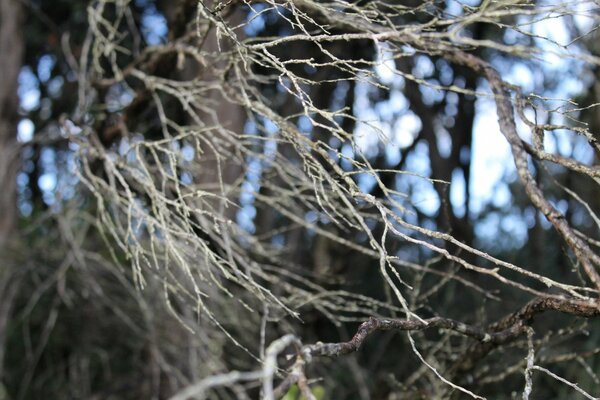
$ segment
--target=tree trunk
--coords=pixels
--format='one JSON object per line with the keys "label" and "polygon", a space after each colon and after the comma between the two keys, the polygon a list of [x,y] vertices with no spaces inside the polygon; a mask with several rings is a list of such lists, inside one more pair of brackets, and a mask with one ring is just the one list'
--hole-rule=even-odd
{"label": "tree trunk", "polygon": [[2,74],[0,81],[0,213],[0,249],[2,249],[15,234],[17,216],[16,201],[16,176],[19,166],[19,152],[16,137],[16,127],[18,119],[18,110],[19,100],[17,94],[18,75],[21,67],[24,53],[24,42],[21,30],[23,14],[20,1],[15,0],[0,0],[0,70]]}
{"label": "tree trunk", "polygon": [[16,191],[16,176],[19,169],[19,149],[16,138],[19,99],[17,94],[18,76],[23,61],[24,51],[24,42],[21,30],[23,13],[19,0],[0,0],[0,71],[2,75],[0,82],[0,383],[4,376],[4,349],[8,322],[11,314],[14,297],[17,291],[17,285],[13,284],[14,268],[10,268],[5,258],[7,254],[7,244],[15,238],[17,216]]}

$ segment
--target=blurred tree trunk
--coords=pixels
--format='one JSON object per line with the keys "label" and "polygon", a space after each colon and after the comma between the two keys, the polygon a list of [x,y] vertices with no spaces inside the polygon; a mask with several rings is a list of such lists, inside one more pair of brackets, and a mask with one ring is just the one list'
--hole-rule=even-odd
{"label": "blurred tree trunk", "polygon": [[18,119],[17,111],[19,102],[17,94],[17,82],[24,52],[24,42],[21,30],[22,22],[22,13],[21,4],[15,0],[0,0],[0,71],[2,71],[2,78],[0,82],[0,185],[1,189],[0,194],[0,247],[3,247],[14,232],[16,225],[16,176],[18,169],[18,162],[19,154],[16,139],[16,127]]}
{"label": "blurred tree trunk", "polygon": [[8,320],[11,313],[13,300],[16,293],[16,285],[11,284],[13,276],[5,259],[8,241],[14,240],[16,228],[17,215],[16,200],[16,176],[19,169],[19,149],[16,138],[19,99],[17,94],[18,76],[23,61],[24,51],[24,39],[21,31],[23,14],[20,1],[15,0],[0,0],[0,71],[2,75],[0,82],[0,383],[3,379],[3,369],[4,349]]}

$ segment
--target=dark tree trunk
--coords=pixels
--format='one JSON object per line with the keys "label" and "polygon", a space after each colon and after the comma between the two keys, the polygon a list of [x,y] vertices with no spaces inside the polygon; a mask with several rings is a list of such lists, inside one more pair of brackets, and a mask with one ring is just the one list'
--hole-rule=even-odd
{"label": "dark tree trunk", "polygon": [[18,120],[18,108],[17,83],[24,53],[24,43],[21,29],[23,17],[21,3],[16,0],[0,0],[0,70],[2,74],[0,81],[0,212],[0,248],[4,246],[15,233],[16,221],[16,176],[19,166],[19,153],[16,138],[16,127]]}
{"label": "dark tree trunk", "polygon": [[16,176],[19,169],[20,152],[16,138],[19,99],[17,94],[18,76],[22,64],[24,53],[24,42],[21,30],[23,13],[19,0],[0,0],[0,72],[3,76],[0,80],[0,383],[4,376],[4,348],[8,323],[12,310],[13,300],[17,290],[17,286],[13,284],[13,271],[9,266],[5,259],[7,252],[7,244],[15,238],[17,215]]}

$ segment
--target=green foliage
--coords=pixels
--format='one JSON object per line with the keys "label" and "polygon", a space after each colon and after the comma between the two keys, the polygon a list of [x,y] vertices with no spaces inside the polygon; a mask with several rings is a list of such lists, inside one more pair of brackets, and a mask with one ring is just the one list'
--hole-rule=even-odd
{"label": "green foliage", "polygon": [[[306,400],[306,398],[300,394],[300,391],[297,385],[293,385],[281,400]],[[315,385],[310,388],[313,395],[315,396],[316,400],[321,400],[325,399],[325,388],[320,385]]]}

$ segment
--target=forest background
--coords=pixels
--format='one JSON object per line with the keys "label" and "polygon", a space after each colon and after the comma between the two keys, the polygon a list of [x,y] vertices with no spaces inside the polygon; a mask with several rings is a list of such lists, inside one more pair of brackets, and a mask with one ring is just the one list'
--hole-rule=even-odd
{"label": "forest background", "polygon": [[414,0],[334,1],[0,0],[0,349],[0,399],[312,398],[316,399],[593,398],[600,395],[600,254],[600,168],[600,75],[599,4],[595,1],[422,1]]}

